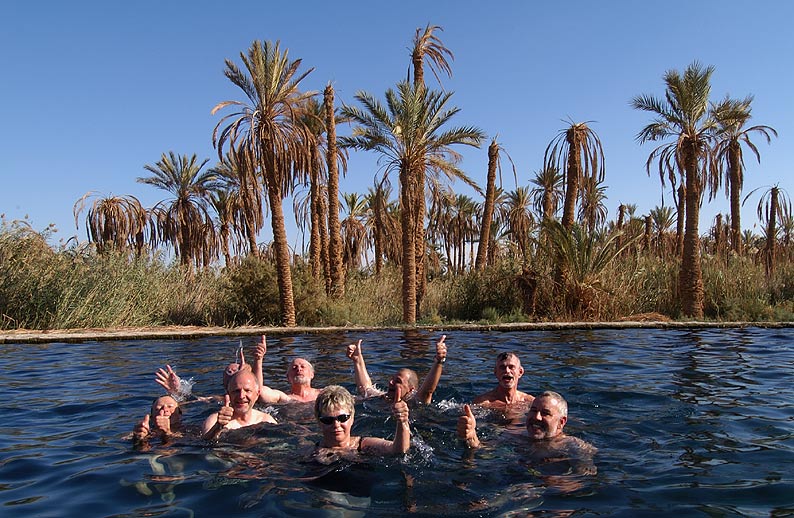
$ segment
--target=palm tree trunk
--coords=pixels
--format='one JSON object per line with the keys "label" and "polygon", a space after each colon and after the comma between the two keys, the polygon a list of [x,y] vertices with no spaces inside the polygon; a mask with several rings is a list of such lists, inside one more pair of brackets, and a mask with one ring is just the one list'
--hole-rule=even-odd
{"label": "palm tree trunk", "polygon": [[684,232],[686,212],[686,188],[682,183],[678,189],[677,209],[676,232],[676,256],[680,258],[683,254],[684,236]]}
{"label": "palm tree trunk", "polygon": [[566,182],[566,190],[565,194],[563,216],[561,224],[566,230],[570,231],[574,222],[576,201],[579,185],[579,179],[581,174],[580,151],[580,147],[576,132],[572,129],[569,129],[566,136],[569,147],[566,173],[567,177]]}
{"label": "palm tree trunk", "polygon": [[414,226],[415,224],[415,239],[414,237],[416,275],[415,279],[416,287],[416,309],[417,313],[416,318],[420,318],[421,304],[425,294],[427,281],[426,276],[426,255],[425,224],[424,226],[426,212],[425,201],[425,169],[423,160],[416,179],[414,199],[415,209]]}
{"label": "palm tree trunk", "polygon": [[[319,280],[323,272],[321,254],[320,218],[325,217],[320,208],[320,200],[319,171],[316,167],[311,173],[310,182],[310,233],[309,260],[312,276],[315,280]],[[312,154],[316,156],[316,149],[312,149]],[[310,163],[317,163],[314,159]]]}
{"label": "palm tree trunk", "polygon": [[485,266],[487,258],[487,251],[490,239],[491,222],[493,218],[495,199],[495,189],[496,171],[499,148],[494,138],[491,143],[488,150],[488,166],[487,175],[486,192],[480,231],[480,236],[475,265],[475,270],[482,270]]}
{"label": "palm tree trunk", "polygon": [[682,309],[683,315],[695,318],[703,318],[704,294],[699,236],[700,184],[698,177],[698,170],[697,155],[695,150],[689,149],[685,164],[686,170],[686,215],[683,250],[679,281]]}
{"label": "palm tree trunk", "polygon": [[277,280],[279,289],[279,298],[282,320],[282,324],[286,327],[296,327],[296,310],[294,302],[290,262],[290,253],[285,226],[285,221],[283,213],[282,198],[274,182],[269,181],[268,195],[271,209],[271,221],[276,257]]}
{"label": "palm tree trunk", "polygon": [[646,252],[650,251],[651,244],[652,224],[652,216],[648,214],[645,218],[645,222],[643,242],[643,248]]}
{"label": "palm tree trunk", "polygon": [[417,317],[416,313],[417,309],[416,262],[415,225],[413,220],[414,210],[412,203],[412,195],[415,190],[411,184],[411,173],[406,165],[402,165],[400,172],[400,200],[401,204],[400,211],[402,234],[401,238],[402,244],[402,286],[403,320],[405,324],[415,324]]}
{"label": "palm tree trunk", "polygon": [[740,200],[742,185],[742,178],[740,150],[740,144],[738,142],[730,144],[728,156],[728,160],[730,180],[730,200],[731,222],[731,247],[734,252],[739,255],[743,255],[743,248],[741,238],[740,209]]}
{"label": "palm tree trunk", "polygon": [[339,217],[339,176],[337,160],[337,150],[334,108],[334,88],[330,84],[325,87],[324,96],[325,113],[326,119],[328,183],[328,211],[329,241],[329,262],[331,282],[331,296],[338,298],[344,296],[344,272],[342,254],[342,248],[341,229]]}
{"label": "palm tree trunk", "polygon": [[774,271],[776,266],[775,256],[776,248],[776,232],[778,207],[779,203],[778,199],[779,193],[779,188],[775,186],[770,189],[770,200],[769,217],[767,231],[765,253],[766,276],[770,276]]}

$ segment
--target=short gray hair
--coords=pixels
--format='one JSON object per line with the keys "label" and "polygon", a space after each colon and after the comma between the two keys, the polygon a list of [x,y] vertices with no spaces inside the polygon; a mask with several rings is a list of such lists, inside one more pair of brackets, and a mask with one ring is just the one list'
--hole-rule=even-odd
{"label": "short gray hair", "polygon": [[340,408],[348,410],[352,416],[355,412],[355,400],[348,390],[343,387],[336,385],[329,385],[322,390],[315,401],[315,417],[319,418],[322,413],[330,411],[333,408]]}
{"label": "short gray hair", "polygon": [[567,417],[568,413],[568,404],[565,398],[557,392],[548,390],[543,392],[536,396],[536,398],[547,397],[553,399],[557,401],[557,405],[561,412],[563,416]]}

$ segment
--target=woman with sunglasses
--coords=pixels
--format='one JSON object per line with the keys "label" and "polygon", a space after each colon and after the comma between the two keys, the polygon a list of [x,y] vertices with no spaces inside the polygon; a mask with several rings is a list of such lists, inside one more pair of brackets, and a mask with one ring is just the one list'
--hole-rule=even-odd
{"label": "woman with sunglasses", "polygon": [[408,419],[409,415],[408,406],[402,399],[399,386],[396,393],[392,410],[396,423],[396,429],[393,441],[374,437],[351,436],[355,411],[354,398],[345,388],[331,384],[321,391],[315,402],[315,414],[322,432],[322,439],[319,444],[316,457],[348,457],[350,453],[374,455],[399,455],[408,451],[411,437]]}

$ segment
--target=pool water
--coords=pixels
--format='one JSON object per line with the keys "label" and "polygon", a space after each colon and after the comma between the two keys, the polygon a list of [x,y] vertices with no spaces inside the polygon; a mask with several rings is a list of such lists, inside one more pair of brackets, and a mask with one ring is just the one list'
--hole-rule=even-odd
{"label": "pool water", "polygon": [[[260,516],[617,516],[794,517],[794,334],[791,329],[748,328],[673,330],[447,331],[448,359],[432,404],[411,409],[413,445],[406,457],[324,465],[311,461],[311,453],[320,436],[310,408],[296,404],[270,408],[281,424],[257,426],[235,432],[215,446],[188,437],[167,446],[156,444],[150,451],[135,451],[125,438],[162,390],[154,381],[154,371],[169,362],[183,377],[193,377],[195,394],[220,394],[222,369],[233,357],[239,338],[218,337],[189,340],[157,340],[3,345],[0,351],[0,515],[32,517],[95,516],[131,517]],[[519,431],[507,429],[495,416],[479,412],[478,429],[487,447],[468,453],[455,437],[455,426],[463,404],[495,386],[494,359],[502,351],[516,351],[526,371],[518,387],[532,395],[550,388],[569,399],[569,420],[565,431],[596,446],[595,474],[549,473],[529,461]],[[351,365],[345,354],[346,345],[360,339],[370,375],[382,387],[398,367],[410,367],[423,376],[430,368],[440,331],[374,331],[270,336],[265,361],[265,382],[272,387],[288,391],[285,374],[289,360],[300,355],[315,363],[315,386],[339,384],[355,391]],[[377,399],[357,403],[353,434],[390,438],[395,428],[387,406]],[[197,402],[185,406],[184,422],[198,427],[218,404]],[[243,338],[249,355],[257,337]]]}

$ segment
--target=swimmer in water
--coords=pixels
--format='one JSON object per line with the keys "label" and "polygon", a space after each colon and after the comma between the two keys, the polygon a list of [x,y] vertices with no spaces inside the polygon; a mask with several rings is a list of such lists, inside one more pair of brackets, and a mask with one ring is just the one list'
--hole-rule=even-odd
{"label": "swimmer in water", "polygon": [[436,351],[433,365],[420,387],[418,376],[415,371],[405,368],[401,369],[390,379],[385,393],[375,388],[368,373],[364,359],[360,340],[355,344],[347,345],[347,356],[353,361],[355,382],[359,394],[364,397],[374,397],[383,396],[389,401],[395,401],[395,395],[398,387],[403,399],[414,399],[425,404],[429,404],[438,385],[443,369],[443,365],[446,360],[447,348],[445,341],[446,335],[442,335],[436,345]]}
{"label": "swimmer in water", "polygon": [[141,421],[136,424],[133,430],[132,437],[133,444],[137,447],[146,447],[152,438],[159,438],[166,445],[172,438],[180,433],[183,425],[181,421],[182,411],[178,403],[174,398],[169,395],[164,395],[154,400],[152,404],[150,413],[145,416]]}
{"label": "swimmer in water", "polygon": [[257,343],[254,353],[253,371],[257,376],[261,389],[259,401],[266,404],[272,404],[301,402],[303,403],[315,401],[321,390],[310,386],[315,375],[313,365],[304,358],[297,358],[293,359],[287,372],[287,379],[290,384],[290,392],[288,393],[265,386],[263,378],[263,367],[264,357],[267,351],[266,337],[262,334],[261,341]]}
{"label": "swimmer in water", "polygon": [[209,416],[204,423],[202,430],[202,437],[206,440],[215,440],[225,431],[249,426],[260,423],[276,423],[276,421],[270,414],[254,409],[254,405],[258,402],[260,389],[256,376],[249,370],[243,369],[232,376],[228,381],[224,405],[219,411]]}
{"label": "swimmer in water", "polygon": [[397,387],[391,413],[395,416],[396,425],[394,440],[371,437],[351,436],[354,421],[355,411],[354,397],[342,386],[331,385],[322,390],[315,402],[315,415],[322,434],[315,456],[321,463],[324,458],[343,458],[360,454],[388,456],[404,454],[410,449],[411,434],[409,426],[409,410],[407,405],[401,398],[401,387]]}
{"label": "swimmer in water", "polygon": [[483,407],[503,412],[510,422],[521,420],[534,399],[532,395],[519,391],[518,384],[525,371],[517,355],[511,352],[503,352],[498,355],[495,363],[494,372],[498,384],[495,388],[475,398],[472,402]]}

